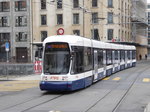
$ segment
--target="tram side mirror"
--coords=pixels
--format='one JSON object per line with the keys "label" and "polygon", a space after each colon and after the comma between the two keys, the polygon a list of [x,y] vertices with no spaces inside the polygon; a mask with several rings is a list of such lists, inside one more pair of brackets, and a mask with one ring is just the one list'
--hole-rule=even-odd
{"label": "tram side mirror", "polygon": [[73,51],[71,51],[71,56],[70,58],[72,61],[75,54],[75,52]]}

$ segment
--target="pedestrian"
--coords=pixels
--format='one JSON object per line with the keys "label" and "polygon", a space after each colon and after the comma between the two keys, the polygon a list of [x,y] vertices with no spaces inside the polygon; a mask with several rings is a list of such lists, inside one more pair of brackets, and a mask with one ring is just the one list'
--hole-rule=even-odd
{"label": "pedestrian", "polygon": [[147,61],[147,54],[145,54],[145,58]]}
{"label": "pedestrian", "polygon": [[140,61],[142,59],[142,55],[140,53],[139,57]]}

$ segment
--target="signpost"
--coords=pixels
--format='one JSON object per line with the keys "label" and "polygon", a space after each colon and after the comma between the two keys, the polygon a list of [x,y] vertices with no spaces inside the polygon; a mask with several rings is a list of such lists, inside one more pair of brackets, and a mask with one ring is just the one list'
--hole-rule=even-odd
{"label": "signpost", "polygon": [[63,35],[64,33],[64,29],[63,28],[59,28],[57,31],[58,35]]}
{"label": "signpost", "polygon": [[[9,42],[6,42],[5,45],[5,49],[7,57],[7,64],[9,61],[9,53],[8,55],[9,49],[9,45],[10,47]],[[8,66],[6,69],[7,81],[8,79]]]}
{"label": "signpost", "polygon": [[9,42],[6,42],[5,45],[5,49],[7,56],[7,62],[9,62],[8,56],[9,48],[10,44],[9,46]]}

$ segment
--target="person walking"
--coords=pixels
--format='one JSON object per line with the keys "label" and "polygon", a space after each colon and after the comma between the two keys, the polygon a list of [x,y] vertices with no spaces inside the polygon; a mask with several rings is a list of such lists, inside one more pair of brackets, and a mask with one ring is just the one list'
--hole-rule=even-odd
{"label": "person walking", "polygon": [[139,57],[140,61],[142,59],[142,55],[140,53]]}
{"label": "person walking", "polygon": [[147,60],[147,54],[145,54],[145,60]]}

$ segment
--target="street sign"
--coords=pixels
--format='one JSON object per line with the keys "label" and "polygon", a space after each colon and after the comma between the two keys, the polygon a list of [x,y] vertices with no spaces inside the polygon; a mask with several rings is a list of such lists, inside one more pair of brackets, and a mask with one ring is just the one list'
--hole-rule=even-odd
{"label": "street sign", "polygon": [[42,61],[35,61],[34,66],[35,73],[42,73]]}
{"label": "street sign", "polygon": [[6,42],[5,45],[5,51],[7,51],[8,53],[9,49],[9,42]]}
{"label": "street sign", "polygon": [[64,33],[64,29],[63,28],[59,28],[57,31],[58,35],[63,35]]}

